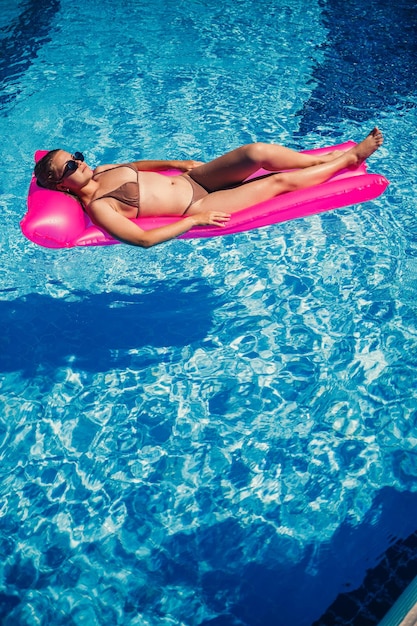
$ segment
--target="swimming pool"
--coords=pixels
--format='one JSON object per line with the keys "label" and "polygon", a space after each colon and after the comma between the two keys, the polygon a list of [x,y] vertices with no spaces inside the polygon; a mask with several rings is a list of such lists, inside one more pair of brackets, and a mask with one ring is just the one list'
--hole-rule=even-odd
{"label": "swimming pool", "polygon": [[[406,538],[416,527],[417,348],[417,231],[413,191],[417,164],[412,135],[416,122],[415,2],[373,2],[349,6],[337,1],[304,2],[196,1],[132,2],[123,7],[108,0],[64,4],[56,0],[7,3],[0,16],[2,55],[0,137],[4,147],[0,194],[3,222],[1,234],[1,387],[0,614],[5,624],[247,625],[312,626],[340,592],[360,585],[366,572],[396,538]],[[44,250],[24,240],[19,230],[35,149],[59,147],[84,151],[90,163],[169,157],[207,159],[250,140],[275,141],[301,149],[361,138],[377,122],[384,131],[387,141],[368,166],[392,181],[384,195],[371,203],[226,238],[172,242],[145,252],[128,247],[59,251]]]}

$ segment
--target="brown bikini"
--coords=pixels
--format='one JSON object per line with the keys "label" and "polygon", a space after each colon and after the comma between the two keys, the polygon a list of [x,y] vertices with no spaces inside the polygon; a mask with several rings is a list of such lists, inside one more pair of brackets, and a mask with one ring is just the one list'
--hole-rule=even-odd
{"label": "brown bikini", "polygon": [[[132,165],[128,164],[123,164],[98,172],[93,175],[93,179],[104,173],[118,168],[127,167],[137,173],[137,180],[124,183],[115,189],[93,200],[93,202],[105,198],[113,198],[123,203],[136,208],[137,210],[136,217],[139,217],[140,206],[139,171]],[[193,204],[207,195],[210,191],[205,189],[205,188],[194,180],[189,173],[180,175],[188,181],[192,189],[192,197],[190,202],[182,214],[185,214]]]}

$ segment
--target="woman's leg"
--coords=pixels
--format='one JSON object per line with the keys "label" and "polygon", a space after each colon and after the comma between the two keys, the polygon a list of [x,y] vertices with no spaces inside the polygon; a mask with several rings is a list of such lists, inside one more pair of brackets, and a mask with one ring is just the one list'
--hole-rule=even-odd
{"label": "woman's leg", "polygon": [[357,167],[376,150],[383,143],[383,135],[376,127],[362,142],[330,161],[309,167],[288,172],[282,172],[241,185],[233,189],[219,190],[208,195],[196,202],[188,209],[187,214],[191,215],[208,210],[222,211],[233,213],[286,192],[317,185],[327,180],[342,169]]}
{"label": "woman's leg", "polygon": [[333,152],[319,157],[298,152],[280,145],[260,143],[253,143],[238,148],[222,156],[195,168],[189,173],[195,181],[210,191],[214,191],[227,188],[240,183],[252,174],[261,168],[273,172],[284,170],[305,168],[334,160],[341,152]]}

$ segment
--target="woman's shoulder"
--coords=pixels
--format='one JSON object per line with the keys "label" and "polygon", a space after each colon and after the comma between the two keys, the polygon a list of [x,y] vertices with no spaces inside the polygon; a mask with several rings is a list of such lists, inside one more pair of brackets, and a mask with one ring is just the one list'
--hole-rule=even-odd
{"label": "woman's shoulder", "polygon": [[104,164],[97,166],[93,171],[93,175],[98,174],[103,172],[109,170],[119,167],[119,165],[115,164]]}
{"label": "woman's shoulder", "polygon": [[110,170],[120,168],[127,167],[136,171],[136,170],[135,166],[131,163],[124,163],[122,164],[109,164],[101,165],[95,168],[93,172],[93,177],[97,174],[103,173]]}

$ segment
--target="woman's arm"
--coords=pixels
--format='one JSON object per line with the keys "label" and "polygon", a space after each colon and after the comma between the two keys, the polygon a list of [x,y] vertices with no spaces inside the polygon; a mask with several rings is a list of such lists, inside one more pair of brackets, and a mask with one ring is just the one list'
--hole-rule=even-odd
{"label": "woman's arm", "polygon": [[184,233],[189,231],[193,226],[209,225],[221,227],[225,225],[230,218],[229,214],[217,211],[207,211],[191,216],[183,218],[173,223],[168,225],[147,230],[141,229],[136,223],[115,211],[104,201],[96,201],[89,208],[89,214],[93,222],[118,240],[131,245],[148,248],[175,238]]}
{"label": "woman's arm", "polygon": [[139,171],[159,171],[171,169],[176,169],[182,171],[188,171],[202,164],[202,162],[193,160],[141,160],[130,163]]}

